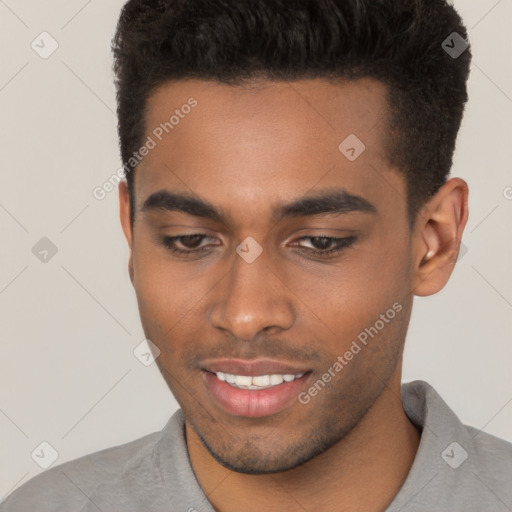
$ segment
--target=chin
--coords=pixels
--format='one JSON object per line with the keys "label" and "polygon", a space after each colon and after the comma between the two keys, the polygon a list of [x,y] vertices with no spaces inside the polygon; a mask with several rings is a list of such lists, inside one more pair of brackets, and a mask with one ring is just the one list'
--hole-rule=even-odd
{"label": "chin", "polygon": [[[234,472],[253,475],[279,473],[292,470],[307,463],[330,448],[347,434],[350,428],[345,428],[338,432],[323,432],[323,436],[313,435],[310,431],[300,436],[302,441],[296,442],[288,446],[276,446],[275,440],[272,444],[267,440],[263,439],[261,443],[268,452],[263,451],[258,445],[247,439],[241,446],[228,442],[222,446],[212,446],[200,432],[196,432],[205,448],[216,461],[226,468]],[[289,442],[290,438],[285,436],[282,440],[283,443]]]}

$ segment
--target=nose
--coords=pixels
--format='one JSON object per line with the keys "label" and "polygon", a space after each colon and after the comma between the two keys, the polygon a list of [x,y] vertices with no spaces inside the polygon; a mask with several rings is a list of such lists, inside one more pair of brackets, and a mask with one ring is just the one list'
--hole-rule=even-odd
{"label": "nose", "polygon": [[237,339],[250,341],[256,338],[260,331],[285,330],[290,328],[294,321],[294,313],[292,300],[293,294],[285,284],[285,276],[275,269],[271,267],[264,251],[253,263],[248,263],[236,254],[234,260],[232,269],[217,291],[216,300],[210,312],[210,322],[215,328],[230,332]]}

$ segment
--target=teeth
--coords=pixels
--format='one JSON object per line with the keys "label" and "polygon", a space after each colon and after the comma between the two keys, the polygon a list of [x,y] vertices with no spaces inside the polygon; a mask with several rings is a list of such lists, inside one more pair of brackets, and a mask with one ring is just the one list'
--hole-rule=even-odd
{"label": "teeth", "polygon": [[250,386],[252,383],[252,377],[248,376],[236,376],[235,379],[235,384],[238,386]]}
{"label": "teeth", "polygon": [[264,375],[260,376],[256,376],[252,378],[252,383],[253,385],[262,387],[263,386],[269,386],[270,384],[270,375]]}
{"label": "teeth", "polygon": [[290,382],[303,376],[305,373],[300,373],[296,375],[290,374],[277,374],[253,376],[254,377],[248,376],[235,375],[222,372],[217,372],[216,374],[219,379],[235,387],[242,389],[266,389],[283,383],[284,382]]}
{"label": "teeth", "polygon": [[270,375],[270,384],[272,385],[276,385],[280,384],[284,381],[284,377],[282,375],[274,374],[272,375]]}

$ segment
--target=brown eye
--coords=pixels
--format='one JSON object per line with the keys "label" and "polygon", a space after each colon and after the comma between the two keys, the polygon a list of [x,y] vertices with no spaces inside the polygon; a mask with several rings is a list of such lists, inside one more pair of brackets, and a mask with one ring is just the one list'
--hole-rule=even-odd
{"label": "brown eye", "polygon": [[189,249],[193,249],[198,247],[205,236],[201,235],[187,235],[179,238],[181,244],[185,247]]}
{"label": "brown eye", "polygon": [[[333,256],[352,246],[356,240],[356,236],[352,236],[343,238],[338,238],[322,236],[317,236],[313,237],[303,237],[298,240],[298,249],[306,253],[321,257]],[[313,247],[306,247],[300,244],[301,241],[310,241],[309,245]]]}
{"label": "brown eye", "polygon": [[193,255],[210,249],[210,245],[201,245],[204,240],[214,240],[213,237],[203,234],[192,234],[190,235],[182,235],[170,237],[166,236],[161,239],[161,242],[164,247],[173,253],[180,255]]}

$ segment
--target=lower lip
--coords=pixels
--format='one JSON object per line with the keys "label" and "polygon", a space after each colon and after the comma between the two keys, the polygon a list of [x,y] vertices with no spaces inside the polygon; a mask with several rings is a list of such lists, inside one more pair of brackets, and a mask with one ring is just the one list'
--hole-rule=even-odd
{"label": "lower lip", "polygon": [[229,414],[237,416],[254,418],[267,416],[275,414],[281,411],[292,401],[296,398],[305,385],[310,373],[307,373],[303,376],[291,382],[284,382],[271,388],[259,390],[250,390],[235,388],[217,378],[216,374],[206,371],[202,371],[203,375],[205,379],[207,388],[214,400],[223,410]]}

